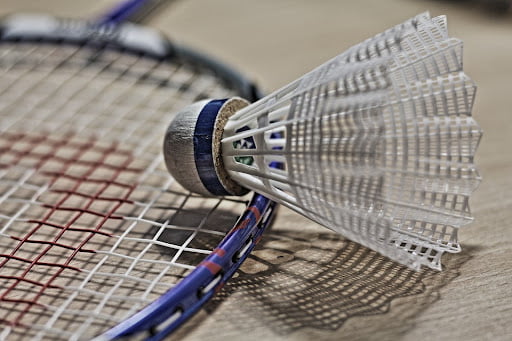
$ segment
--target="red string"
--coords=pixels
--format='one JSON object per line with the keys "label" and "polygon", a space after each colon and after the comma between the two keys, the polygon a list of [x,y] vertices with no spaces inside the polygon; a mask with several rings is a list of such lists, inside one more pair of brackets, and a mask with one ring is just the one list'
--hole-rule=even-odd
{"label": "red string", "polygon": [[[137,185],[133,183],[125,183],[119,180],[121,174],[128,172],[134,174],[141,173],[140,169],[130,167],[133,158],[129,151],[121,150],[117,144],[102,145],[92,138],[86,141],[80,140],[71,134],[59,138],[49,135],[31,135],[3,133],[0,137],[0,154],[11,159],[7,162],[0,163],[0,169],[21,164],[27,167],[27,163],[49,179],[49,192],[59,195],[53,196],[42,196],[43,203],[41,207],[47,210],[41,218],[28,220],[26,234],[11,237],[18,242],[9,254],[0,254],[0,269],[10,263],[17,262],[9,267],[19,269],[15,275],[0,275],[0,279],[6,280],[6,286],[0,294],[0,302],[17,303],[16,311],[2,320],[12,325],[22,325],[23,317],[35,306],[44,306],[43,300],[45,290],[60,288],[56,281],[64,271],[82,271],[77,267],[71,264],[76,255],[83,252],[95,252],[84,247],[96,235],[111,236],[107,231],[101,231],[107,221],[123,217],[114,213],[124,204],[131,204],[129,197]],[[46,262],[41,260],[51,249],[70,249],[70,254],[59,262]],[[41,251],[32,259],[22,257],[17,255],[23,246],[31,244],[42,246]],[[31,270],[36,266],[47,266],[49,275],[41,282],[27,278]],[[60,241],[67,231],[82,232],[82,239],[75,245],[70,245]],[[38,288],[30,298],[19,298],[21,292],[20,283],[28,283]],[[97,221],[94,226],[83,227],[73,226],[80,218],[94,216]],[[65,223],[57,223],[51,220],[57,213],[63,211],[73,212]],[[106,196],[105,192],[114,187],[124,193],[118,197]],[[73,206],[70,199],[77,196],[84,199],[80,207]],[[106,170],[104,178],[93,178],[92,174],[102,169]],[[55,186],[59,179],[65,179],[69,182],[66,188]],[[99,201],[108,209],[106,213],[97,210]],[[79,175],[71,168],[77,166],[86,171]],[[88,193],[83,189],[92,184],[95,193]],[[115,157],[116,164],[108,163],[109,157]],[[51,161],[52,170],[44,170]],[[52,233],[37,233],[43,229],[47,232],[53,229]],[[48,240],[41,240],[41,235],[46,236]],[[44,201],[48,197],[52,198],[52,202]],[[61,168],[55,171],[57,164]],[[90,156],[95,156],[92,161]],[[96,209],[91,208],[95,204]]]}

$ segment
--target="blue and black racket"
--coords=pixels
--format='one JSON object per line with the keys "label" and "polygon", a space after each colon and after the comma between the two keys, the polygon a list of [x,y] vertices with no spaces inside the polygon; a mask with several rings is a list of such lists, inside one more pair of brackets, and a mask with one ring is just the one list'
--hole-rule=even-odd
{"label": "blue and black racket", "polygon": [[161,147],[166,125],[177,111],[188,104],[204,98],[220,98],[237,95],[252,101],[259,97],[256,88],[236,72],[200,54],[172,43],[154,31],[132,22],[140,22],[163,1],[130,0],[124,2],[96,21],[61,19],[43,15],[14,15],[4,18],[0,26],[0,339],[15,340],[22,338],[41,340],[71,339],[113,339],[124,336],[160,340],[192,315],[220,289],[249,254],[272,217],[274,204],[261,195],[247,196],[241,199],[205,198],[189,193],[176,183],[164,167]]}

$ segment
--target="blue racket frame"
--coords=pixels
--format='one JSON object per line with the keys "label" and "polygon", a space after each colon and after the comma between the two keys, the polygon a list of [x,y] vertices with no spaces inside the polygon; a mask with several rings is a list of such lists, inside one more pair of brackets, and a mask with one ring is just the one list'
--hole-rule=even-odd
{"label": "blue racket frame", "polygon": [[198,311],[204,304],[214,296],[233,275],[254,248],[261,238],[263,233],[271,221],[276,208],[276,204],[262,195],[255,194],[242,215],[234,226],[214,251],[202,261],[196,269],[178,284],[152,303],[128,319],[106,332],[103,336],[110,340],[135,334],[148,330],[152,335],[146,340],[160,340],[172,332]]}
{"label": "blue racket frame", "polygon": [[[233,275],[254,248],[272,219],[276,209],[276,203],[261,195],[255,193],[248,205],[236,223],[213,252],[209,255],[184,279],[152,303],[96,338],[98,340],[109,340],[132,336],[147,336],[147,340],[160,340],[172,332],[198,311],[206,302],[212,298]],[[138,29],[135,25],[128,27],[122,23],[143,8],[145,4],[155,0],[128,0],[120,4],[97,20],[85,23],[82,20],[72,33],[66,30],[66,25],[50,25],[46,30],[39,25],[36,29],[24,19],[19,22],[12,20],[0,28],[0,39],[7,41],[31,41],[76,44],[88,44],[122,50],[127,53],[143,54],[149,57],[163,60],[176,58],[190,64],[197,65],[217,74],[230,87],[236,90],[240,96],[250,101],[254,101],[261,97],[260,93],[254,85],[234,70],[224,65],[190,49],[172,44],[165,38],[155,32],[145,29],[137,33],[137,39],[129,36],[131,31]],[[113,30],[123,34],[112,34]],[[84,32],[76,31],[79,26]]]}

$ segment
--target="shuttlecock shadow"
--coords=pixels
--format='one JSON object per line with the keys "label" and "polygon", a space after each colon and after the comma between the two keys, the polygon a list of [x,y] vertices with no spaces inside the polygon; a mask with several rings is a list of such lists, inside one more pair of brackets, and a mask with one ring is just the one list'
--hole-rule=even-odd
{"label": "shuttlecock shadow", "polygon": [[[229,330],[236,329],[238,334],[243,329],[249,331],[259,328],[265,328],[275,335],[286,335],[304,328],[331,331],[339,330],[347,320],[356,317],[389,313],[391,302],[398,297],[417,296],[413,303],[406,304],[390,314],[393,320],[398,322],[406,328],[414,323],[405,323],[440,298],[439,290],[457,277],[461,266],[470,259],[471,250],[455,255],[444,256],[444,270],[440,272],[429,269],[415,271],[387,259],[377,253],[332,233],[298,233],[275,231],[266,236],[238,273],[205,308],[217,329],[229,334]],[[236,321],[230,318],[218,319],[225,314],[211,314],[218,310],[228,310],[237,315]],[[194,328],[192,323],[181,332]]]}
{"label": "shuttlecock shadow", "polygon": [[[161,226],[154,226],[148,230],[147,235],[151,237],[158,234],[157,241],[165,243],[167,245],[185,245],[190,249],[212,250],[217,246],[228,231],[235,223],[239,216],[238,212],[230,210],[208,207],[210,208],[202,208],[180,209],[169,215],[167,223],[173,225],[165,229],[160,233],[157,233]],[[185,252],[181,254],[180,259],[186,263],[192,265],[198,264],[206,257],[207,253]],[[182,253],[176,248],[170,248],[166,246],[157,246],[161,253],[163,259],[171,259],[178,252]],[[218,234],[212,234],[211,231],[216,231]],[[158,221],[162,224],[166,221]]]}

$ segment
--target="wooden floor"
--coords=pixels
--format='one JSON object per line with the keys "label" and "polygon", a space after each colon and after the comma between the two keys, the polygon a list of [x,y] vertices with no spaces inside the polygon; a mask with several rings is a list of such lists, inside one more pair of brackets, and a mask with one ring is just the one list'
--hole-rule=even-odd
{"label": "wooden floor", "polygon": [[[304,1],[176,0],[150,24],[163,31],[173,39],[201,49],[236,67],[254,79],[267,91],[283,85],[355,43],[425,10],[430,10],[433,15],[448,14],[450,33],[465,40],[465,70],[479,85],[474,114],[485,133],[478,152],[477,162],[484,179],[471,201],[476,222],[460,231],[463,253],[443,257],[445,268],[442,272],[427,271],[417,272],[410,271],[305,220],[282,208],[273,227],[239,273],[208,306],[182,328],[170,339],[201,340],[433,340],[512,340],[512,90],[512,15],[499,19],[483,12],[476,6],[464,7],[460,1],[452,4],[439,1],[415,0]],[[110,1],[59,1],[1,0],[0,13],[25,10],[38,10],[62,15],[87,17],[102,10]]]}

